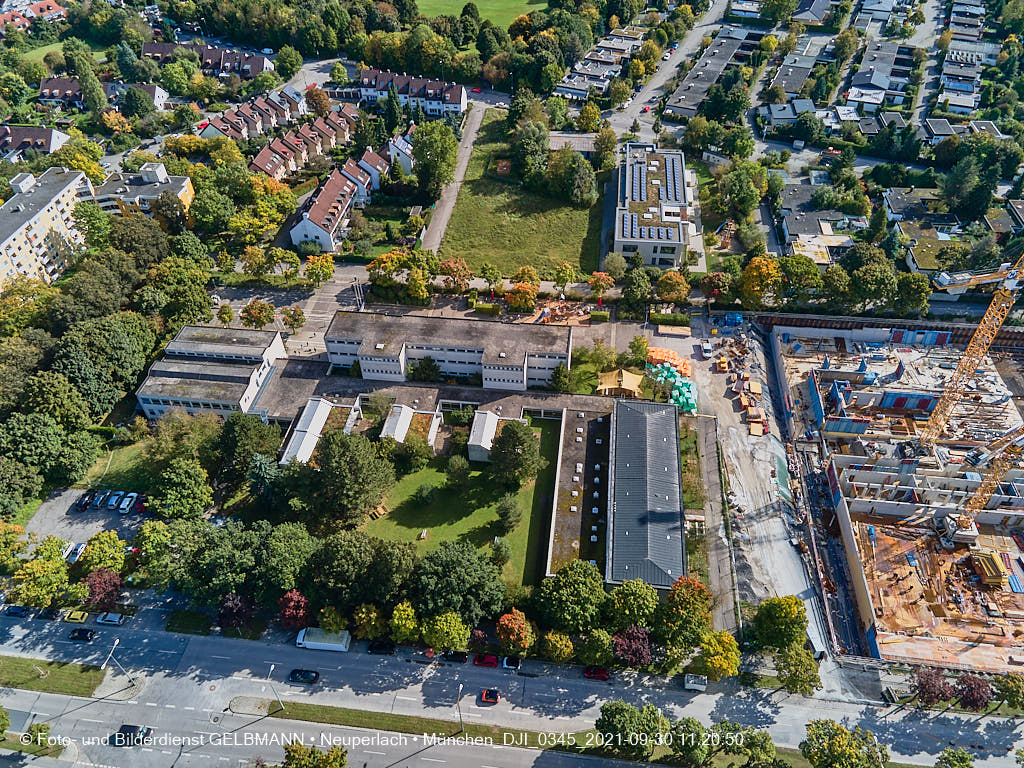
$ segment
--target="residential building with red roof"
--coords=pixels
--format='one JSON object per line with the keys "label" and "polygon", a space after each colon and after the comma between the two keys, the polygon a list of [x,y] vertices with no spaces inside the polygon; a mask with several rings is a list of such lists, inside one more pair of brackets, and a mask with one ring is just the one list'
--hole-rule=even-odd
{"label": "residential building with red roof", "polygon": [[297,246],[304,242],[316,242],[324,252],[336,252],[348,231],[349,219],[357,191],[356,185],[340,170],[335,169],[331,174],[306,202],[298,222],[291,228],[290,235],[292,243]]}

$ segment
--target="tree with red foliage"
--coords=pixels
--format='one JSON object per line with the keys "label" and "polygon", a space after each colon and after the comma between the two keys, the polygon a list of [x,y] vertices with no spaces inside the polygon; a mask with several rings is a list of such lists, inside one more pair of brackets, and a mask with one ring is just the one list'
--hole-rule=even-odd
{"label": "tree with red foliage", "polygon": [[475,629],[471,632],[468,645],[471,650],[476,651],[482,651],[488,646],[488,639],[486,634],[483,630]]}
{"label": "tree with red foliage", "polygon": [[121,577],[117,572],[104,567],[100,567],[88,574],[83,580],[88,590],[87,606],[93,609],[107,611],[114,607],[120,596],[123,585]]}
{"label": "tree with red foliage", "polygon": [[682,576],[675,582],[659,608],[654,624],[658,639],[669,647],[670,651],[680,651],[697,646],[706,632],[710,629],[712,597],[707,587],[698,580],[690,577]]}
{"label": "tree with red foliage", "polygon": [[534,645],[535,639],[534,629],[522,611],[513,608],[510,612],[501,616],[497,621],[496,634],[501,641],[508,653],[515,655],[523,655]]}
{"label": "tree with red foliage", "polygon": [[633,668],[639,668],[648,665],[652,661],[651,644],[651,634],[649,630],[634,625],[617,632],[613,637],[613,651],[615,658]]}
{"label": "tree with red foliage", "polygon": [[474,275],[465,260],[459,257],[450,257],[439,263],[438,273],[444,277],[444,286],[446,290],[460,293],[467,290]]}
{"label": "tree with red foliage", "polygon": [[947,701],[953,698],[954,694],[953,687],[948,681],[943,671],[932,667],[922,667],[917,670],[914,685],[914,690],[920,703],[925,706],[933,706],[943,701]]}
{"label": "tree with red foliage", "polygon": [[249,599],[242,595],[232,592],[225,595],[221,601],[217,616],[219,626],[223,628],[240,628],[246,625],[253,616],[253,608]]}
{"label": "tree with red foliage", "polygon": [[992,686],[988,680],[979,676],[971,674],[963,674],[957,679],[955,688],[958,701],[963,708],[973,711],[979,711],[985,708],[992,700]]}
{"label": "tree with red foliage", "polygon": [[313,625],[313,618],[308,598],[297,589],[292,589],[284,594],[278,601],[278,606],[280,610],[280,618],[283,626],[290,628],[299,629]]}

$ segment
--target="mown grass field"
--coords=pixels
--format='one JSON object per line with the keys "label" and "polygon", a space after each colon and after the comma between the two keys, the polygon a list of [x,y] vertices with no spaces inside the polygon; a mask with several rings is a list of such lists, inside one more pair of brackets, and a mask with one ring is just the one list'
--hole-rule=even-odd
{"label": "mown grass field", "polygon": [[[497,26],[505,28],[520,14],[526,14],[534,10],[544,10],[547,6],[545,0],[476,0],[481,19],[489,19]],[[466,0],[420,0],[417,4],[419,11],[424,15],[430,17],[447,14],[459,17]]]}
{"label": "mown grass field", "polygon": [[[28,51],[24,54],[24,58],[29,61],[41,62],[46,54],[53,50],[62,51],[63,42],[56,42],[48,45],[42,46]],[[104,47],[86,43],[91,49],[95,58],[100,59],[106,59],[103,55]]]}
{"label": "mown grass field", "polygon": [[35,691],[80,696],[91,696],[106,674],[98,666],[72,663],[64,663],[24,657],[0,656],[0,686]]}
{"label": "mown grass field", "polygon": [[[447,541],[467,541],[479,548],[487,547],[495,536],[501,536],[495,506],[504,491],[491,482],[487,468],[474,466],[467,489],[456,491],[444,488],[444,457],[423,469],[401,478],[384,501],[390,513],[362,526],[366,533],[385,540],[415,542],[420,555]],[[510,584],[536,584],[540,567],[539,558],[546,549],[547,522],[552,498],[559,426],[555,421],[537,420],[532,424],[540,435],[541,453],[549,462],[535,481],[523,487],[517,494],[524,516],[515,531],[504,537],[511,550],[511,559],[504,567],[503,578]],[[424,507],[412,500],[416,491],[422,484],[438,487],[435,499]],[[423,529],[429,531],[426,539],[418,539]]]}
{"label": "mown grass field", "polygon": [[446,233],[439,250],[441,258],[462,257],[475,270],[485,261],[497,266],[508,277],[524,264],[533,265],[543,274],[552,272],[564,260],[577,265],[582,272],[589,273],[596,269],[599,255],[602,212],[601,199],[590,210],[581,210],[552,198],[529,192],[516,185],[485,177],[484,173],[491,155],[508,153],[503,110],[489,109],[484,117]]}

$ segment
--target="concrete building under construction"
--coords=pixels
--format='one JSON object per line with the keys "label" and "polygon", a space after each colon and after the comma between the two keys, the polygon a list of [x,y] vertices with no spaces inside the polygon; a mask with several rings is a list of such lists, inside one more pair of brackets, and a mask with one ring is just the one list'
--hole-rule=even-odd
{"label": "concrete building under construction", "polygon": [[[964,352],[950,344],[950,333],[938,330],[793,328],[774,327],[771,342],[785,399],[784,409],[799,443],[816,446],[834,518],[830,531],[841,540],[858,624],[873,655],[882,658],[1003,672],[1024,665],[1024,470],[1019,451],[1007,451],[997,464],[993,449],[1024,433],[1013,394],[989,357],[975,370],[934,444],[921,445],[924,430]],[[965,508],[979,499],[979,488],[989,482],[976,515],[964,515]],[[833,574],[821,574],[826,584]]]}

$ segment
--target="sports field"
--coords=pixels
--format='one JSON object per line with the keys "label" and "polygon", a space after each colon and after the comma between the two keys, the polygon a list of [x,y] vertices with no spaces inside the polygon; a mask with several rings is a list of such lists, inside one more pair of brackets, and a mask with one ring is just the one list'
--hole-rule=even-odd
{"label": "sports field", "polygon": [[[519,15],[528,13],[534,10],[546,10],[547,4],[545,0],[475,0],[481,19],[488,18],[497,26],[505,28]],[[459,17],[466,0],[418,0],[417,5],[420,12],[426,16],[431,17],[448,14]]]}

